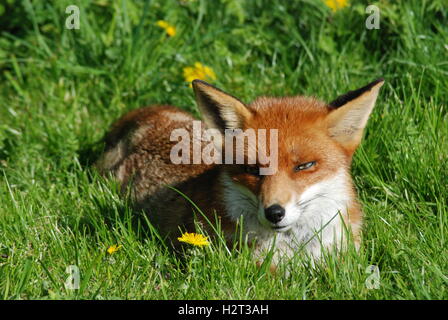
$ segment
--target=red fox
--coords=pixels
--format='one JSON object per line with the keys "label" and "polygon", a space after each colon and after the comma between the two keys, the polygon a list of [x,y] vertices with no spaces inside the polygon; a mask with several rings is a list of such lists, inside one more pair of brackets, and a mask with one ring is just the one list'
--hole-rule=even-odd
{"label": "red fox", "polygon": [[[362,211],[356,195],[350,172],[353,153],[360,143],[363,132],[384,80],[379,79],[359,89],[347,92],[329,104],[312,98],[299,96],[289,97],[260,97],[248,104],[201,80],[194,80],[192,84],[199,109],[203,117],[202,127],[199,135],[193,132],[195,118],[188,113],[171,106],[152,106],[134,110],[126,114],[114,124],[105,138],[105,151],[95,165],[104,174],[112,174],[118,181],[124,191],[129,190],[137,208],[146,212],[152,224],[176,246],[182,231],[195,232],[195,221],[211,232],[207,220],[214,221],[217,216],[227,241],[234,239],[238,220],[243,220],[243,233],[259,254],[273,247],[283,256],[292,256],[301,248],[313,258],[320,259],[323,248],[343,250],[346,230],[350,230],[355,246],[359,248],[362,223]],[[202,135],[206,129],[214,129],[218,138],[231,129],[277,129],[276,151],[276,168],[271,174],[261,175],[260,170],[268,165],[257,157],[250,164],[246,154],[244,163],[172,163],[172,150],[180,141],[172,141],[172,131],[180,128],[193,136],[193,141],[183,141],[188,150],[192,150],[195,142],[204,148],[207,144]],[[246,140],[243,147],[247,150],[260,148]],[[195,213],[191,201],[202,210],[205,216]],[[191,202],[180,194],[167,186],[172,186],[189,198]],[[214,145],[221,145],[225,138],[214,141]]]}

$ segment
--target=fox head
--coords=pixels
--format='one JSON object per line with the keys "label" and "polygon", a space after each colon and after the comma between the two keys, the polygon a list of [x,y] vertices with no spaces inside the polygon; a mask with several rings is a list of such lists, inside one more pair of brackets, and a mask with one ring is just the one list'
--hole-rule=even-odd
{"label": "fox head", "polygon": [[[325,103],[312,98],[298,96],[277,98],[261,97],[249,104],[245,104],[238,99],[200,80],[192,81],[197,103],[206,125],[210,128],[217,129],[223,136],[222,143],[226,129],[242,129],[243,132],[249,129],[259,132],[266,129],[269,135],[272,130],[276,130],[277,140],[267,139],[267,145],[257,145],[257,139],[244,142],[245,156],[245,163],[238,165],[223,165],[224,196],[228,207],[228,213],[235,218],[244,215],[259,223],[265,228],[277,232],[285,232],[292,228],[301,219],[308,221],[319,220],[325,215],[331,215],[338,212],[347,213],[351,206],[356,206],[356,198],[350,174],[351,157],[361,141],[362,135],[384,80],[379,79],[359,89],[348,92],[330,103]],[[268,174],[260,174],[260,170],[268,165],[266,161],[266,154],[276,154],[276,170]],[[248,150],[260,150],[265,149],[255,154],[255,159],[251,159]]]}

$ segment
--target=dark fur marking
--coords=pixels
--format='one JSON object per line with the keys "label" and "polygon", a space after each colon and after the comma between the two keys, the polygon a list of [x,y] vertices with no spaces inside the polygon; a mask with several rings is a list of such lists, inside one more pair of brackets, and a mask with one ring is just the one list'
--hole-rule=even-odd
{"label": "dark fur marking", "polygon": [[376,80],[363,87],[356,90],[350,91],[345,94],[338,97],[328,105],[331,107],[329,108],[336,109],[342,106],[352,100],[357,98],[363,94],[364,93],[371,90],[375,85],[385,80],[382,78],[380,78]]}
{"label": "dark fur marking", "polygon": [[[202,80],[196,79],[192,81],[192,85],[194,89],[198,88],[196,85],[197,83],[201,83],[202,84],[210,87],[224,94],[233,98],[238,101],[244,105],[246,105],[246,104],[236,97],[208,83]],[[199,90],[201,89],[197,89]]]}
{"label": "dark fur marking", "polygon": [[[218,129],[224,134],[224,129],[228,129],[227,125],[221,115],[220,110],[219,102],[214,100],[205,92],[197,86],[198,82],[214,89],[224,94],[233,98],[238,101],[242,104],[245,105],[241,100],[206,82],[198,79],[192,81],[193,88],[196,94],[196,98],[197,96],[204,104],[209,106],[207,113],[213,117],[213,120],[218,127]],[[213,110],[215,112],[210,112]]]}
{"label": "dark fur marking", "polygon": [[209,97],[206,93],[202,92],[201,91],[201,95],[199,98],[203,104],[208,105],[208,109],[207,114],[211,115],[212,116],[213,120],[218,127],[218,130],[224,133],[224,128],[225,130],[226,126],[225,122],[221,116],[219,109],[218,103]]}

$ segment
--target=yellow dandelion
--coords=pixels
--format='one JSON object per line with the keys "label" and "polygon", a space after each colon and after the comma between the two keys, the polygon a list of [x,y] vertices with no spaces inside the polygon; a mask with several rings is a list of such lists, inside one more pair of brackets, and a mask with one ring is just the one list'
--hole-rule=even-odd
{"label": "yellow dandelion", "polygon": [[326,3],[327,7],[331,8],[333,12],[337,12],[336,11],[348,6],[349,5],[349,1],[347,0],[325,0],[325,5]]}
{"label": "yellow dandelion", "polygon": [[191,86],[191,82],[196,79],[205,80],[216,80],[216,75],[213,70],[209,67],[202,64],[200,62],[196,62],[193,67],[191,66],[183,68],[183,74],[185,81],[190,83],[190,87]]}
{"label": "yellow dandelion", "polygon": [[119,250],[122,246],[120,245],[111,245],[113,246],[109,246],[108,250],[107,248],[107,253],[109,253],[111,255]]}
{"label": "yellow dandelion", "polygon": [[158,20],[160,21],[157,21],[156,25],[165,30],[166,33],[171,37],[175,36],[176,32],[176,28],[168,23],[169,22],[162,20]]}
{"label": "yellow dandelion", "polygon": [[184,233],[181,237],[177,237],[180,242],[183,242],[194,245],[194,246],[198,246],[200,247],[209,245],[209,243],[206,237],[200,234],[192,233]]}

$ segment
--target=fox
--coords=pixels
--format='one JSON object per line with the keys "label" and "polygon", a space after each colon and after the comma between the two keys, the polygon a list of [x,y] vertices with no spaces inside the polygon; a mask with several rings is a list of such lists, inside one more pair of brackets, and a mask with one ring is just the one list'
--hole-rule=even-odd
{"label": "fox", "polygon": [[[95,165],[101,174],[117,180],[121,190],[131,196],[135,210],[143,211],[157,231],[176,248],[181,246],[177,238],[184,232],[194,232],[198,224],[208,232],[213,233],[210,221],[218,221],[226,242],[233,243],[237,231],[241,232],[258,257],[274,248],[276,257],[292,257],[301,251],[318,262],[325,250],[345,251],[349,240],[359,250],[363,221],[363,214],[351,174],[352,158],[363,137],[363,133],[385,79],[380,78],[361,88],[345,93],[328,103],[312,97],[298,95],[280,97],[260,96],[248,104],[206,82],[198,79],[191,82],[195,98],[202,120],[196,119],[192,114],[170,105],[152,105],[130,111],[115,122],[105,136],[104,150]],[[193,135],[194,121],[201,121],[201,134],[196,134],[194,140],[183,142],[191,151],[194,141],[205,147],[209,141],[201,138],[206,129],[213,129],[219,139],[213,143],[222,147],[226,130],[277,129],[276,151],[277,159],[276,167],[271,174],[261,175],[260,170],[268,164],[258,155],[249,163],[246,151],[243,163],[172,163],[172,148],[180,141],[173,141],[170,133],[179,128]],[[244,150],[261,148],[245,140]]]}

